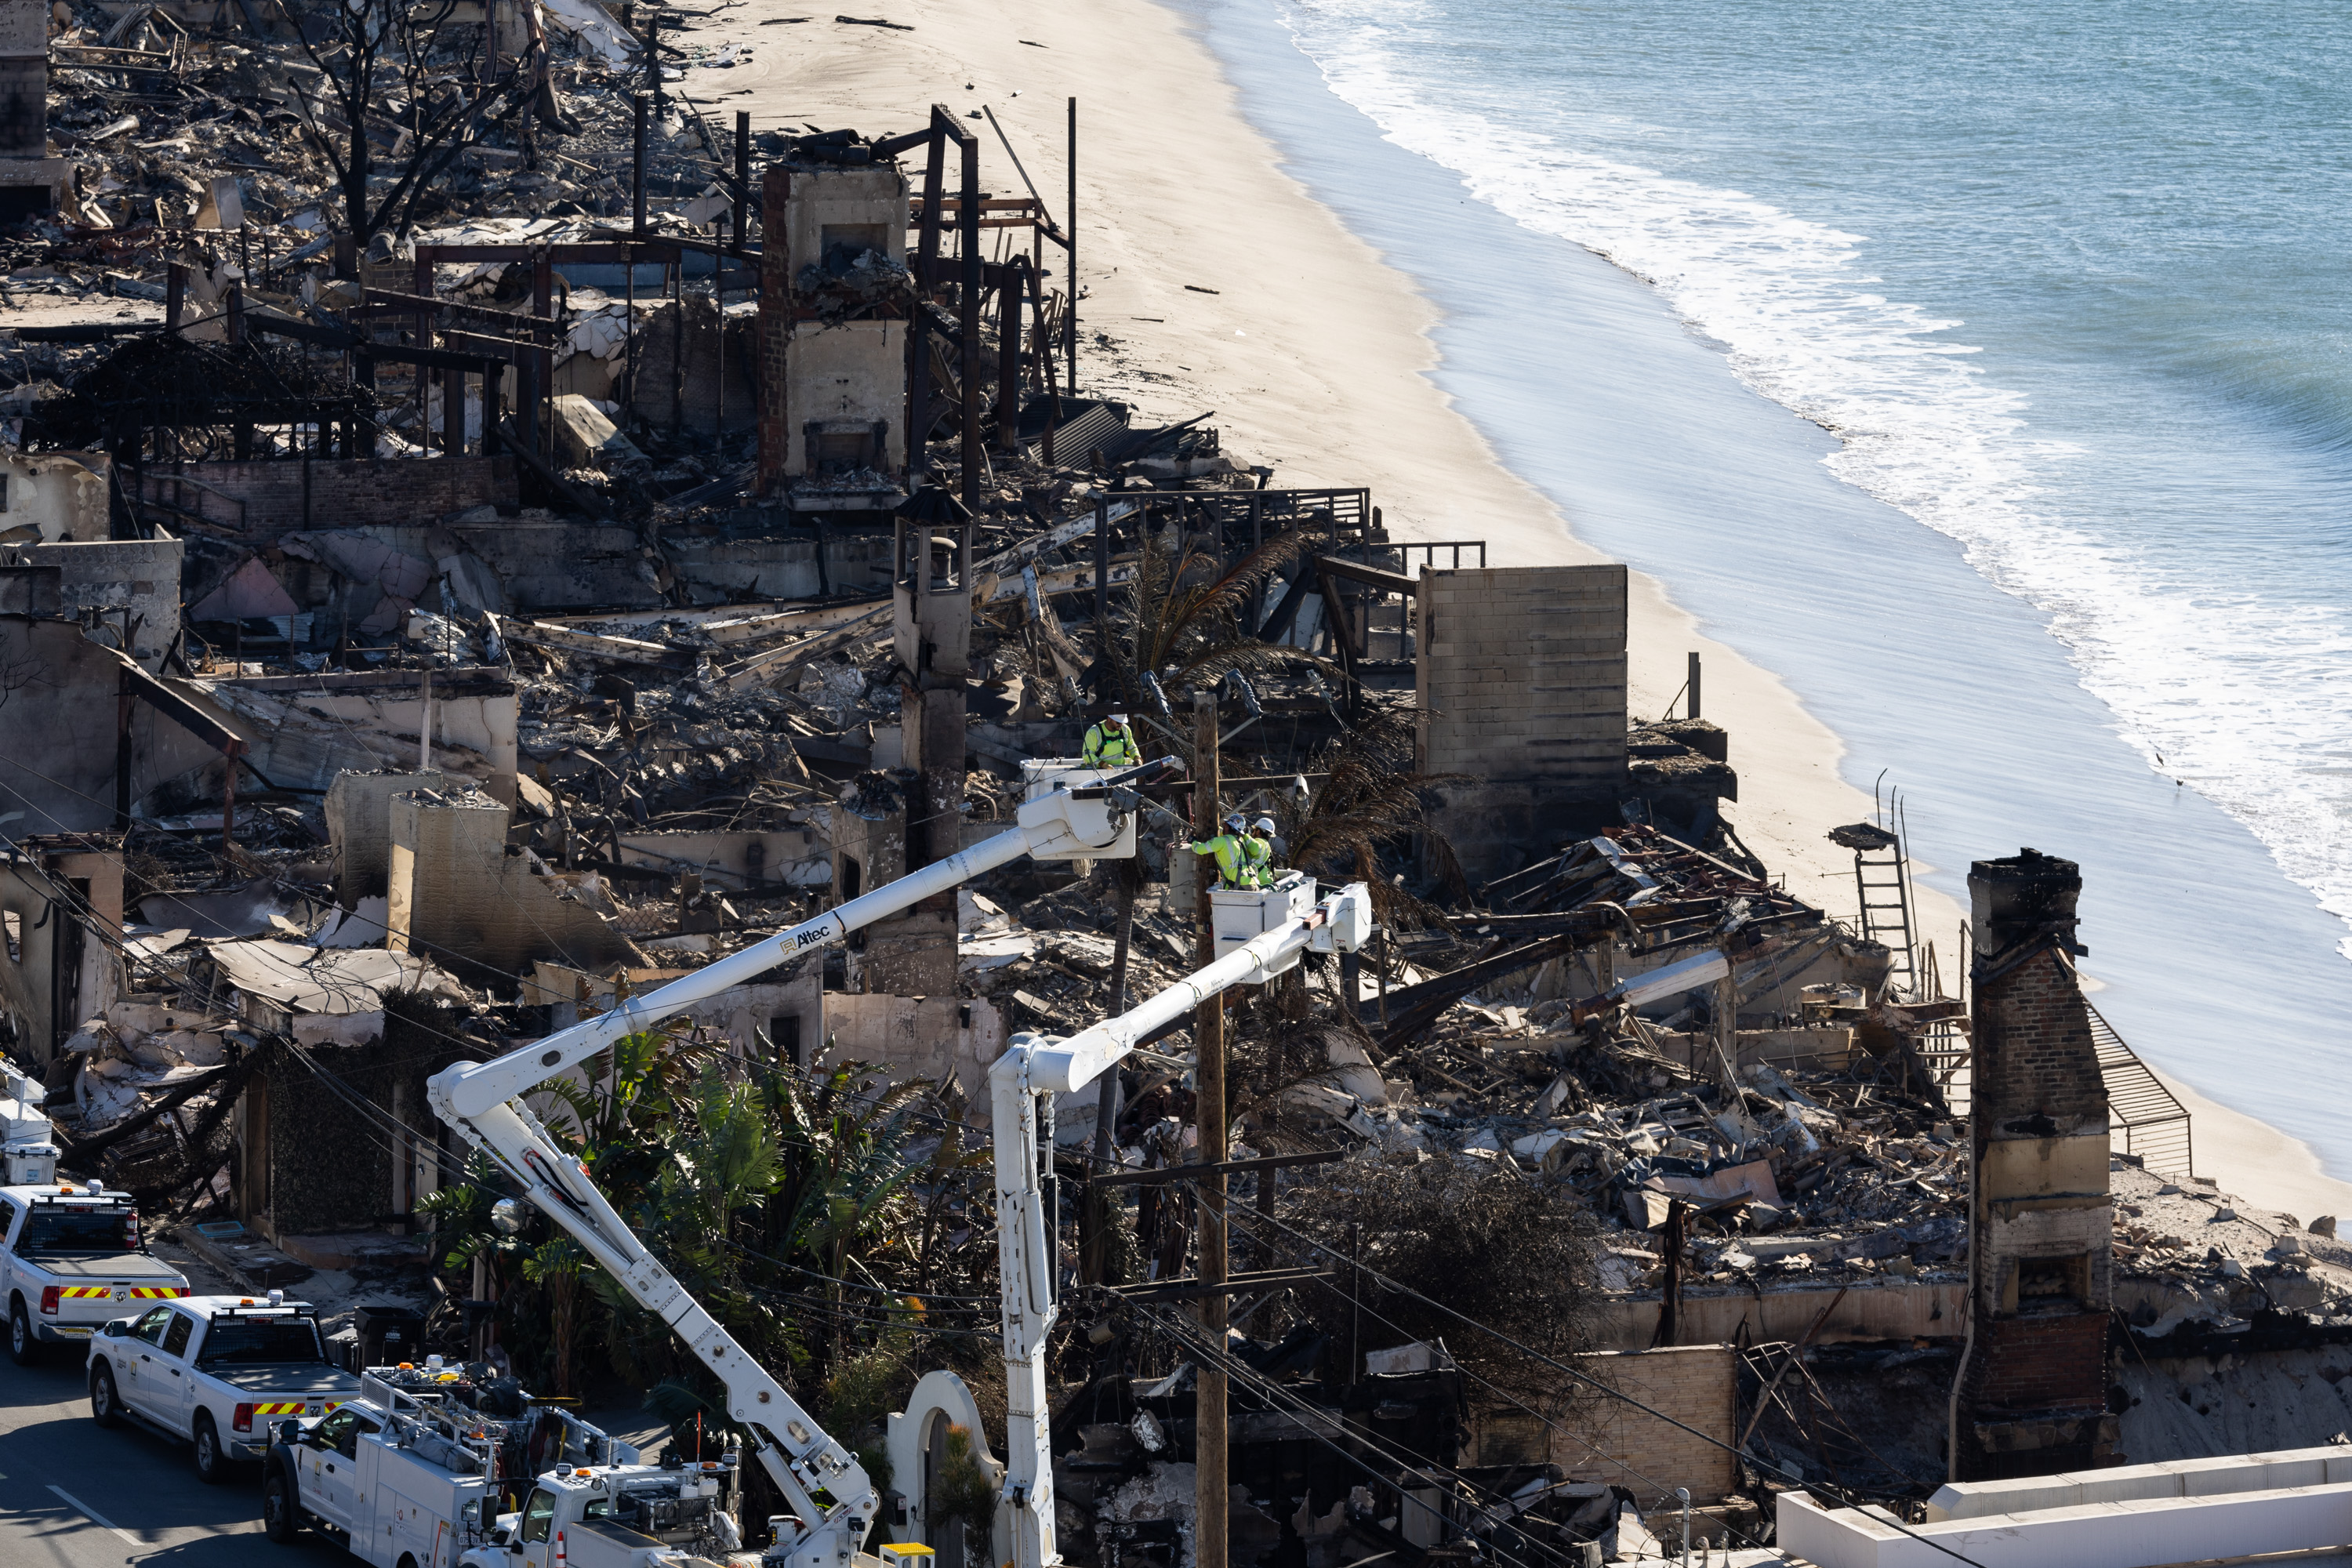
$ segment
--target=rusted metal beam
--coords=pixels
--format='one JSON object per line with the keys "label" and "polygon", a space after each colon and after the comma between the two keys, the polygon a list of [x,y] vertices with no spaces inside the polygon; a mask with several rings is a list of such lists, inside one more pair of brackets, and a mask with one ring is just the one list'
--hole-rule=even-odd
{"label": "rusted metal beam", "polygon": [[1350,562],[1337,556],[1317,555],[1316,560],[1318,568],[1330,575],[1399,595],[1412,595],[1418,592],[1418,580],[1414,577]]}

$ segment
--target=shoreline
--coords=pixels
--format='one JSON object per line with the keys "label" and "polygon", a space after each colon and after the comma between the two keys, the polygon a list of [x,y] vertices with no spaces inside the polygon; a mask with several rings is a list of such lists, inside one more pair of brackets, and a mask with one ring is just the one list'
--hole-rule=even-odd
{"label": "shoreline", "polygon": [[[891,14],[911,32],[808,19],[788,26],[779,0],[753,0],[688,32],[681,43],[752,46],[751,60],[724,71],[694,69],[674,89],[715,120],[748,109],[756,123],[847,124],[875,135],[919,123],[933,100],[961,115],[989,104],[1054,214],[1066,201],[1065,100],[1079,99],[1080,389],[1137,402],[1152,415],[1181,418],[1209,410],[1242,459],[1273,465],[1286,486],[1368,485],[1393,536],[1422,540],[1485,538],[1493,565],[1586,563],[1612,558],[1577,535],[1574,520],[1513,470],[1435,381],[1441,308],[1286,170],[1285,150],[1249,119],[1237,87],[1203,37],[1204,19],[1149,0],[1047,0],[1024,9],[1017,36],[1003,16],[957,0],[908,0]],[[1869,816],[1872,801],[1840,774],[1847,745],[1780,678],[1708,636],[1657,576],[1630,573],[1627,698],[1636,712],[1661,713],[1682,683],[1686,654],[1702,655],[1706,715],[1727,728],[1747,804],[1726,810],[1743,838],[1800,895],[1838,914],[1853,903],[1852,861],[1825,838],[1830,827]],[[2352,1185],[2326,1176],[2313,1150],[2266,1124],[2207,1100],[2164,1075],[2194,1113],[2200,1169],[2247,1201],[2297,1215],[2352,1212]],[[1922,880],[1917,921],[1953,985],[1959,905]],[[985,187],[1002,193],[1021,188],[1002,145],[979,120]]]}

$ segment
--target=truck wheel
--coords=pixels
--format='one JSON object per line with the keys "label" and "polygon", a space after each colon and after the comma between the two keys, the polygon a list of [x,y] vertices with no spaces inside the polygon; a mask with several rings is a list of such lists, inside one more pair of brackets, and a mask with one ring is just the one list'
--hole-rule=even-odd
{"label": "truck wheel", "polygon": [[10,1309],[10,1351],[13,1361],[19,1366],[31,1366],[42,1360],[43,1346],[37,1339],[23,1300],[19,1297],[12,1299]]}
{"label": "truck wheel", "polygon": [[287,1544],[295,1542],[301,1532],[301,1521],[293,1484],[282,1466],[273,1466],[266,1481],[263,1503],[263,1521],[267,1537],[275,1543]]}
{"label": "truck wheel", "polygon": [[122,1420],[122,1409],[110,1372],[102,1364],[93,1373],[90,1383],[90,1401],[92,1416],[99,1425],[109,1427],[120,1426]]}
{"label": "truck wheel", "polygon": [[194,1422],[193,1441],[195,1468],[199,1479],[208,1484],[218,1484],[229,1479],[231,1462],[222,1449],[214,1421],[209,1413],[199,1411]]}

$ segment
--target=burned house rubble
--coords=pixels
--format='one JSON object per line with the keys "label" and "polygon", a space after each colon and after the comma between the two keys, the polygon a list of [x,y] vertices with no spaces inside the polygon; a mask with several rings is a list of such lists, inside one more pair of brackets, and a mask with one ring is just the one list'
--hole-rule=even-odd
{"label": "burned house rubble", "polygon": [[1697,666],[1673,718],[1630,710],[1624,566],[1516,567],[1389,518],[1366,488],[1288,486],[1199,413],[1082,395],[1073,214],[983,189],[970,116],[860,131],[715,125],[664,81],[719,61],[667,6],[499,0],[359,47],[323,10],[61,3],[47,10],[47,139],[0,157],[6,304],[46,310],[0,334],[0,1048],[38,1087],[65,1169],[120,1189],[238,1289],[289,1287],[552,1381],[685,1375],[539,1231],[493,1226],[499,1175],[434,1115],[426,1080],[573,1026],[1005,831],[1124,714],[1135,856],[1011,862],[710,995],[530,1100],[597,1173],[620,1171],[666,1225],[721,1116],[760,1114],[822,1225],[742,1224],[703,1248],[737,1301],[783,1301],[769,1348],[814,1402],[871,1374],[917,1404],[850,1434],[896,1454],[891,1525],[961,1567],[998,1531],[1003,1362],[917,1363],[913,1336],[984,1350],[996,1322],[989,1072],[1018,1036],[1070,1036],[1182,983],[1221,951],[1208,845],[1227,813],[1266,823],[1270,870],[1368,887],[1377,933],[1164,1025],[1105,1079],[1053,1105],[1055,1522],[1068,1562],[1139,1565],[1622,1561],[1708,1550],[1769,1562],[1780,1498],[1919,1521],[1937,1487],[2326,1441],[2352,1424],[2352,1260],[2328,1217],[2256,1214],[2194,1173],[2187,1114],[2083,994],[2073,865],[2032,850],[1976,864],[1968,952],[1939,953],[1917,928],[1899,815],[1829,831],[1855,864],[1853,908],[1808,903],[1738,836],[1738,737],[1700,713]]}

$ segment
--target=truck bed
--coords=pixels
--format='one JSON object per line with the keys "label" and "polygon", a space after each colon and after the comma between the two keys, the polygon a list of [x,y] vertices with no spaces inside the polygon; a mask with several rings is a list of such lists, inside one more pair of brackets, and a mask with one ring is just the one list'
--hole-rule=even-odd
{"label": "truck bed", "polygon": [[131,1253],[113,1256],[84,1257],[31,1257],[22,1258],[23,1265],[58,1279],[102,1281],[158,1279],[180,1282],[179,1271],[152,1256]]}
{"label": "truck bed", "polygon": [[323,1363],[312,1364],[293,1363],[198,1368],[200,1377],[244,1393],[288,1396],[333,1394],[346,1399],[358,1396],[359,1382],[357,1376]]}

